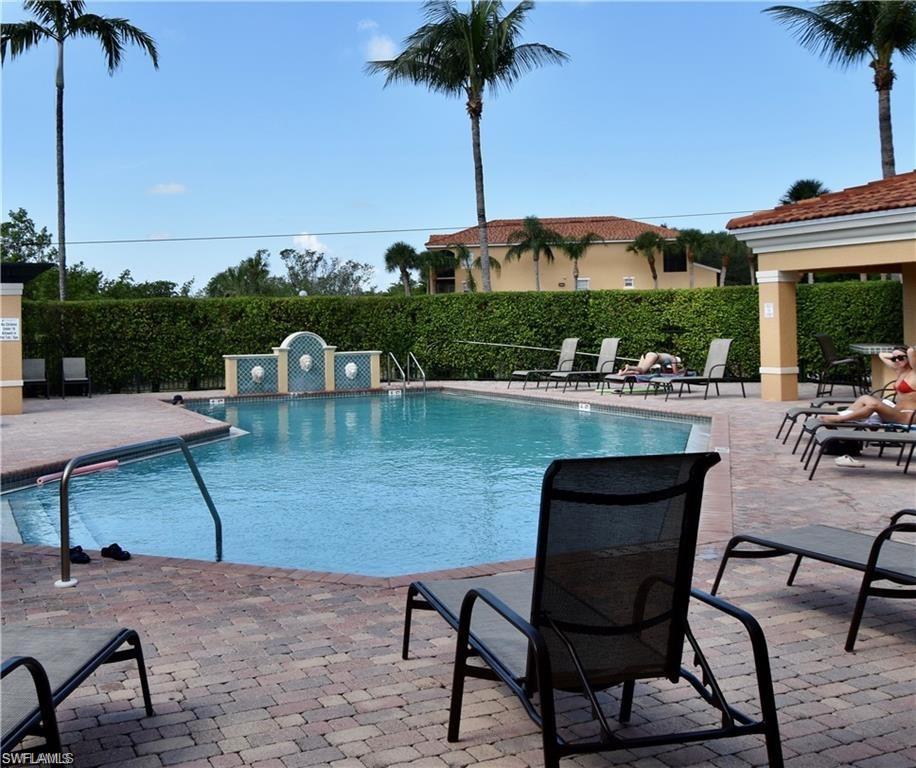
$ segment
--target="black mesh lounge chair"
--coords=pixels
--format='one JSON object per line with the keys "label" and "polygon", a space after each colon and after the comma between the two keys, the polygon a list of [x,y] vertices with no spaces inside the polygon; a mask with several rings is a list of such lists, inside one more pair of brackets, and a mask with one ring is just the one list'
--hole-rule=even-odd
{"label": "black mesh lounge chair", "polygon": [[41,751],[60,752],[61,746],[54,710],[63,701],[102,664],[136,659],[146,714],[154,715],[140,640],[135,630],[113,628],[65,629],[9,625],[2,627],[2,647],[4,658],[2,669],[2,696],[0,702],[2,713],[2,754],[6,754],[28,735],[40,735],[46,740]]}
{"label": "black mesh lounge chair", "polygon": [[[777,440],[788,425],[782,441],[784,445],[787,442],[791,432],[798,421],[802,417],[817,417],[823,415],[834,414],[855,402],[855,398],[842,398],[834,396],[815,398],[808,406],[797,406],[791,407],[787,410],[776,434]],[[874,390],[868,394],[882,399],[895,391],[893,382],[880,389]]]}
{"label": "black mesh lounge chair", "polygon": [[563,384],[564,393],[570,383],[574,383],[577,390],[579,383],[598,382],[604,376],[613,371],[616,364],[618,347],[621,339],[612,337],[603,339],[598,355],[595,370],[581,370],[555,371],[548,374],[549,381],[556,382],[557,388],[561,380]]}
{"label": "black mesh lounge chair", "polygon": [[[458,632],[448,734],[450,742],[458,741],[465,676],[501,680],[518,696],[527,713],[542,728],[545,768],[558,768],[562,756],[763,733],[770,766],[783,766],[766,641],[758,624],[749,614],[691,587],[703,484],[706,471],[720,459],[716,453],[561,460],[553,461],[543,479],[535,570],[459,580],[414,582],[408,588],[403,653],[407,659],[412,609],[435,610]],[[691,596],[742,622],[750,637],[763,717],[755,721],[728,705],[687,621]],[[595,692],[621,685],[619,720],[629,721],[636,682],[655,678],[686,679],[715,710],[721,724],[682,732],[623,736],[613,731]],[[583,695],[601,732],[596,741],[573,741],[557,733],[555,690]],[[685,643],[702,673],[702,680],[681,666]],[[479,657],[486,666],[468,664],[469,655]]]}
{"label": "black mesh lounge chair", "polygon": [[[814,525],[771,532],[764,535],[741,535],[733,537],[728,543],[711,593],[716,594],[726,565],[730,558],[770,558],[790,554],[797,556],[786,585],[792,586],[802,559],[806,557],[864,572],[845,646],[846,651],[853,651],[867,598],[872,595],[890,598],[916,598],[916,590],[890,589],[872,586],[873,582],[886,581],[903,586],[916,586],[916,545],[890,540],[895,533],[916,532],[916,522],[899,522],[905,516],[916,516],[916,509],[900,510],[891,517],[890,525],[875,537],[829,526]],[[745,543],[754,545],[762,549],[742,550],[735,547]]]}
{"label": "black mesh lounge chair", "polygon": [[572,372],[579,338],[566,338],[562,343],[558,363],[555,369],[544,369],[516,370],[511,372],[507,388],[511,386],[512,381],[522,380],[524,390],[528,383],[533,381],[538,385],[540,381],[546,379],[554,372]]}
{"label": "black mesh lounge chair", "polygon": [[900,448],[896,462],[897,466],[903,465],[903,472],[907,475],[916,447],[916,431],[885,431],[870,429],[839,428],[820,430],[814,433],[814,446],[810,452],[808,462],[817,451],[808,479],[812,480],[824,453],[829,447],[842,440],[844,444],[855,443],[862,446],[873,445],[879,447],[879,457],[887,448]]}
{"label": "black mesh lounge chair", "polygon": [[866,393],[870,386],[868,374],[864,366],[862,358],[856,357],[840,357],[831,336],[827,334],[816,334],[815,337],[820,347],[824,362],[824,366],[818,376],[817,398],[823,395],[832,394],[835,385],[844,385],[852,387],[853,394]]}
{"label": "black mesh lounge chair", "polygon": [[66,397],[67,386],[71,384],[77,384],[84,388],[86,395],[91,398],[92,394],[91,385],[91,380],[86,371],[86,363],[85,358],[79,357],[75,358],[71,357],[66,357],[62,359],[62,397]]}
{"label": "black mesh lounge chair", "polygon": [[698,376],[690,376],[686,375],[678,376],[654,377],[650,383],[658,385],[666,391],[666,401],[677,385],[679,398],[682,395],[685,387],[690,391],[690,386],[704,386],[704,401],[708,396],[710,385],[715,386],[716,394],[720,395],[719,384],[730,381],[738,382],[741,387],[742,397],[746,398],[746,394],[743,379],[733,375],[728,366],[728,360],[732,339],[713,339],[710,345],[702,374]]}
{"label": "black mesh lounge chair", "polygon": [[49,400],[49,383],[46,376],[46,371],[45,360],[42,358],[33,359],[25,358],[22,364],[23,389],[31,387],[39,387],[44,390],[45,398]]}

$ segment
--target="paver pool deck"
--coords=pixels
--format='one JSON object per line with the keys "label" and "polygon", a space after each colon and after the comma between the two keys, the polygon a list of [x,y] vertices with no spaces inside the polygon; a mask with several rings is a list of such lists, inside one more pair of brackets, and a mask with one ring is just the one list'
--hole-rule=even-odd
{"label": "paver pool deck", "polygon": [[[144,768],[172,765],[198,768],[330,766],[541,766],[540,735],[507,688],[488,681],[469,682],[460,742],[449,744],[445,737],[454,635],[434,613],[415,616],[411,659],[399,658],[406,577],[385,579],[135,555],[131,561],[117,564],[94,555],[90,565],[72,567],[80,582],[76,589],[54,589],[58,553],[51,548],[5,543],[2,549],[2,621],[34,625],[93,626],[116,624],[136,628],[143,638],[157,715],[143,717],[136,677],[126,662],[101,669],[59,708],[64,743],[78,766],[114,765]],[[912,601],[870,599],[855,653],[844,653],[843,644],[858,587],[856,572],[806,561],[793,588],[784,586],[791,562],[787,559],[735,562],[726,573],[720,594],[759,619],[769,643],[786,764],[809,767],[912,768],[916,763],[916,621]],[[699,394],[663,403],[663,398],[513,389],[508,393],[712,417],[709,447],[724,455],[709,479],[694,586],[709,590],[724,543],[734,531],[756,531],[816,521],[876,533],[895,509],[916,506],[916,484],[888,459],[865,458],[865,469],[838,468],[826,460],[811,483],[788,448],[772,439],[786,405],[727,394],[704,402]],[[33,465],[51,466],[76,454],[175,433],[191,435],[217,427],[201,416],[160,402],[161,394],[27,401],[27,414],[1,420],[3,475]],[[706,743],[586,756],[562,761],[564,766],[742,766],[766,764],[762,739],[747,737]],[[737,624],[696,606],[691,622],[730,700],[755,712],[756,694],[749,646]],[[715,720],[686,685],[637,685],[633,724],[662,721],[664,727],[692,728]],[[588,712],[571,699],[562,706],[571,734],[591,733]],[[505,395],[505,382],[450,383],[448,387]],[[523,562],[465,570],[467,574],[530,566]]]}

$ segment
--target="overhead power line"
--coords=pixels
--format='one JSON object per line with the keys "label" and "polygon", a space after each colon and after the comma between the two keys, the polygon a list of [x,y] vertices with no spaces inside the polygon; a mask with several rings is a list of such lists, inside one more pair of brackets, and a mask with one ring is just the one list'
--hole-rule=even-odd
{"label": "overhead power line", "polygon": [[[322,237],[357,235],[392,234],[418,232],[459,231],[475,227],[476,225],[455,227],[422,227],[383,229],[313,232],[245,234],[235,235],[220,235],[173,237],[158,237],[86,240],[72,240],[67,242],[67,246],[78,245],[127,244],[150,243],[219,241],[288,238],[305,236]],[[755,212],[756,209],[747,210],[722,211],[699,213],[689,213],[658,215],[648,215],[629,217],[638,220],[662,220],[683,218],[746,214]]]}

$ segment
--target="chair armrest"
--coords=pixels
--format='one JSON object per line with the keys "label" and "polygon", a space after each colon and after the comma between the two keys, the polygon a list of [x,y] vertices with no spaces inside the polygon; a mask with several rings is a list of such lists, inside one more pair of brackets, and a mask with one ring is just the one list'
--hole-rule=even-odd
{"label": "chair armrest", "polygon": [[904,516],[909,515],[916,516],[916,509],[906,508],[908,509],[903,509],[894,514],[890,519],[892,525],[896,524],[899,519]]}
{"label": "chair armrest", "polygon": [[474,605],[478,599],[485,603],[526,637],[535,647],[537,651],[546,653],[546,645],[541,632],[508,606],[490,591],[485,589],[470,589],[466,594],[462,602],[459,620],[459,634],[463,625],[469,631],[471,617]]}
{"label": "chair armrest", "polygon": [[[45,669],[36,658],[28,656],[13,656],[3,661],[0,673],[0,679],[4,678],[16,669],[24,666],[30,674],[35,688],[46,742],[52,751],[59,752],[61,747],[59,733],[50,685]],[[4,733],[4,754],[6,751],[6,739],[8,734]]]}

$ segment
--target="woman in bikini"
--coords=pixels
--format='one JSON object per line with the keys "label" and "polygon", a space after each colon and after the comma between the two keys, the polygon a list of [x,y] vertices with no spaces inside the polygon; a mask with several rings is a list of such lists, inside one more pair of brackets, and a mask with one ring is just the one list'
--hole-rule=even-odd
{"label": "woman in bikini", "polygon": [[621,368],[618,373],[622,375],[637,375],[646,374],[657,364],[668,369],[673,373],[680,372],[681,359],[668,353],[646,352],[635,365],[628,364]]}
{"label": "woman in bikini", "polygon": [[880,399],[871,395],[862,396],[840,413],[835,415],[822,416],[821,421],[825,423],[841,423],[849,421],[864,421],[875,417],[885,424],[907,420],[916,408],[916,347],[897,346],[890,352],[879,354],[883,362],[895,371],[896,379],[893,385],[896,393],[895,401]]}

